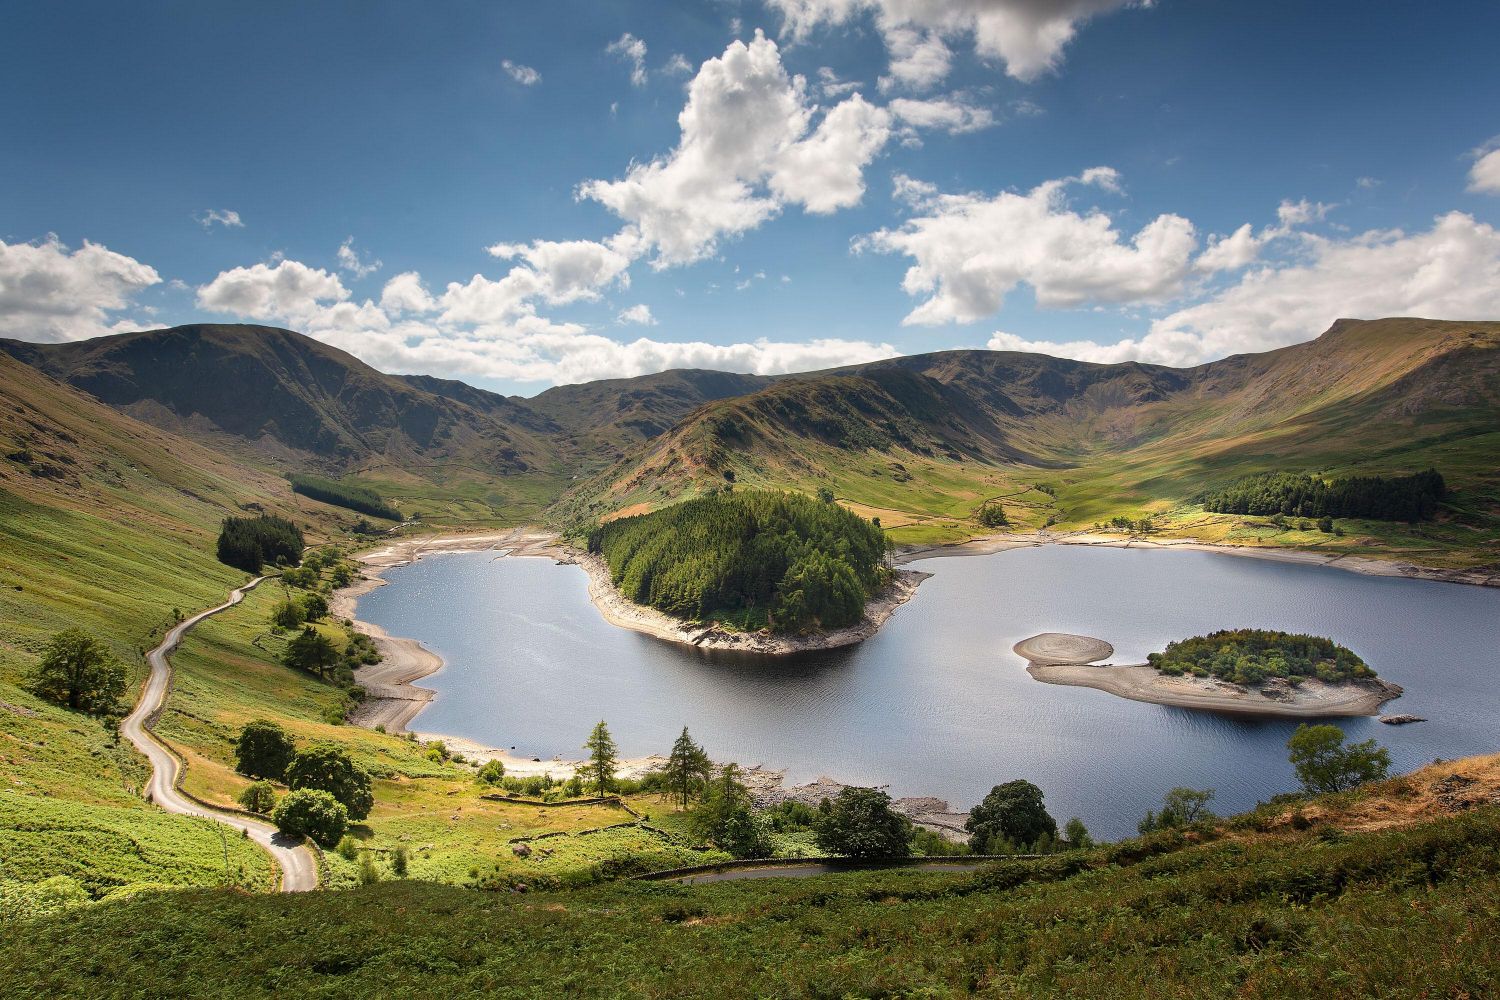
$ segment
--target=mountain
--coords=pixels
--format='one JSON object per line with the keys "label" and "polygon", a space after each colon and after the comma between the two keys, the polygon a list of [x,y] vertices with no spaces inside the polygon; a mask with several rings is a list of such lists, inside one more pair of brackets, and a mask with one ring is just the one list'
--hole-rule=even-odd
{"label": "mountain", "polygon": [[1259,354],[1239,355],[1186,370],[1134,363],[1103,365],[1021,353],[960,351],[910,357],[784,379],[750,394],[703,405],[676,426],[575,488],[558,506],[561,517],[582,520],[650,507],[729,482],[756,487],[811,489],[820,485],[891,527],[929,528],[946,538],[974,530],[969,514],[986,499],[1008,499],[1021,526],[1082,525],[1114,515],[1165,513],[1211,483],[1271,467],[1339,473],[1408,471],[1436,464],[1456,486],[1460,513],[1474,527],[1492,530],[1500,519],[1500,474],[1491,456],[1500,451],[1500,324],[1389,319],[1374,321],[1341,320],[1315,341]]}

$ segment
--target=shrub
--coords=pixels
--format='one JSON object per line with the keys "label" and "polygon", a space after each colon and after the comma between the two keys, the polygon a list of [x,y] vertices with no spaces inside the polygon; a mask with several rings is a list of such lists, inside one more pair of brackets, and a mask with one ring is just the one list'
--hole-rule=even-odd
{"label": "shrub", "polygon": [[409,852],[405,845],[397,845],[391,853],[391,866],[392,874],[398,878],[404,878],[408,875],[409,863]]}
{"label": "shrub", "polygon": [[497,759],[492,759],[481,766],[476,773],[476,781],[480,783],[493,786],[501,783],[505,775],[504,763]]}
{"label": "shrub", "polygon": [[259,780],[252,783],[242,790],[238,797],[239,804],[245,809],[252,812],[264,814],[272,811],[276,803],[276,793],[274,787],[269,781]]}
{"label": "shrub", "polygon": [[322,846],[329,847],[339,842],[347,828],[349,816],[346,807],[326,792],[308,788],[293,790],[281,799],[273,811],[272,820],[280,831],[291,836],[306,836]]}

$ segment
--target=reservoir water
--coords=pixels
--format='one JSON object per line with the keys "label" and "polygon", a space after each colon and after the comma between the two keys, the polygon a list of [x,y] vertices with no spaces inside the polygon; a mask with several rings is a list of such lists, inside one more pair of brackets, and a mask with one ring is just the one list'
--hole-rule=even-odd
{"label": "reservoir water", "polygon": [[1390,749],[1394,770],[1500,749],[1500,589],[1359,575],[1341,570],[1200,552],[1050,545],[981,556],[932,558],[912,565],[934,574],[876,636],[855,647],[792,658],[757,658],[687,648],[609,625],[590,604],[583,570],[535,558],[503,558],[487,552],[436,555],[386,572],[387,585],[358,600],[359,616],[397,635],[413,637],[445,658],[445,668],[420,683],[438,692],[412,728],[460,736],[529,756],[578,758],[590,726],[605,718],[625,757],[664,753],[685,724],[715,759],[787,769],[790,784],[825,775],[850,783],[887,786],[894,796],[937,795],[965,810],[997,783],[1023,777],[1040,785],[1058,822],[1077,814],[1100,836],[1125,837],[1171,786],[1214,788],[1216,811],[1230,814],[1297,785],[1284,748],[1295,722],[1253,721],[1124,700],[1104,692],[1033,681],[1010,648],[1021,639],[1046,630],[1099,636],[1117,647],[1113,662],[1138,662],[1173,639],[1231,627],[1258,627],[1326,634],[1360,654],[1381,675],[1407,689],[1386,711],[1418,714],[1431,721],[1394,728],[1364,717],[1338,720],[1352,739],[1376,738]]}

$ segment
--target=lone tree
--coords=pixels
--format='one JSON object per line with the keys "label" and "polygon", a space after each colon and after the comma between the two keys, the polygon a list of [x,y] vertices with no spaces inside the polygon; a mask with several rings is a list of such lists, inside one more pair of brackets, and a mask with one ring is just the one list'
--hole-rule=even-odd
{"label": "lone tree", "polygon": [[1345,734],[1338,727],[1326,724],[1312,725],[1302,724],[1288,741],[1289,759],[1305,789],[1310,793],[1329,793],[1349,790],[1361,784],[1386,777],[1390,764],[1389,752],[1373,739],[1345,745]]}
{"label": "lone tree", "polygon": [[691,822],[694,832],[739,859],[770,857],[774,850],[769,825],[755,812],[749,793],[737,779],[738,770],[734,764],[727,764],[718,780],[712,783],[706,802],[692,814]]}
{"label": "lone tree", "polygon": [[662,771],[665,784],[679,794],[684,808],[688,805],[691,792],[705,784],[711,776],[712,764],[704,749],[691,739],[688,729],[684,727],[680,736],[675,742]]}
{"label": "lone tree", "polygon": [[1082,820],[1078,817],[1073,817],[1068,820],[1063,829],[1063,835],[1070,849],[1077,850],[1086,850],[1094,847],[1095,843]]}
{"label": "lone tree", "polygon": [[617,761],[617,747],[607,728],[605,721],[601,720],[593,729],[583,748],[590,752],[589,761],[585,769],[596,787],[599,795],[605,795],[614,784]]}
{"label": "lone tree", "polygon": [[119,702],[125,691],[125,668],[107,647],[91,636],[78,629],[68,629],[56,634],[29,676],[29,687],[38,696],[73,710],[98,715],[113,715],[119,711]]}
{"label": "lone tree", "polygon": [[1213,819],[1215,815],[1207,806],[1216,793],[1213,789],[1197,790],[1185,787],[1176,787],[1165,793],[1162,811],[1158,813],[1149,811],[1138,825],[1138,832],[1143,835],[1160,830],[1179,829],[1189,826],[1201,820]]}
{"label": "lone tree", "polygon": [[290,641],[283,655],[283,661],[285,665],[323,676],[326,670],[336,664],[339,656],[331,640],[309,625]]}
{"label": "lone tree", "polygon": [[285,782],[292,790],[315,790],[329,793],[346,809],[348,819],[361,820],[368,816],[373,804],[370,775],[352,761],[345,749],[333,743],[319,743],[296,753],[285,770]]}
{"label": "lone tree", "polygon": [[906,857],[910,855],[913,830],[910,820],[892,809],[890,795],[877,789],[845,787],[820,816],[815,825],[816,841],[819,847],[831,853],[856,858],[889,857]]}
{"label": "lone tree", "polygon": [[344,805],[327,792],[313,789],[300,789],[291,792],[277,804],[272,814],[272,820],[280,831],[291,836],[307,836],[323,847],[332,847],[338,843],[347,830],[349,815]]}
{"label": "lone tree", "polygon": [[1044,807],[1042,790],[1030,781],[1016,780],[992,788],[982,801],[971,810],[964,827],[970,834],[970,847],[976,853],[1010,853],[996,848],[1012,847],[1024,850],[1044,839],[1051,841],[1057,836],[1057,823]]}
{"label": "lone tree", "polygon": [[250,721],[242,729],[236,744],[236,771],[247,776],[279,780],[283,778],[295,752],[295,745],[292,737],[280,724],[264,719]]}

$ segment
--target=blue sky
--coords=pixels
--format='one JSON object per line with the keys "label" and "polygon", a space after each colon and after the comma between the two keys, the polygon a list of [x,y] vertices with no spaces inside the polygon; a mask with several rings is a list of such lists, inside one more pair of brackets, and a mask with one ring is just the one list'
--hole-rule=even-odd
{"label": "blue sky", "polygon": [[780,372],[960,346],[1037,350],[1094,360],[1188,364],[1309,339],[1339,315],[1500,318],[1500,7],[1492,3],[1319,3],[1080,0],[703,0],[697,3],[28,4],[9,9],[0,58],[0,336],[53,341],[197,320],[265,322],[307,331],[390,371],[427,371],[525,395],[559,382],[685,366]]}

